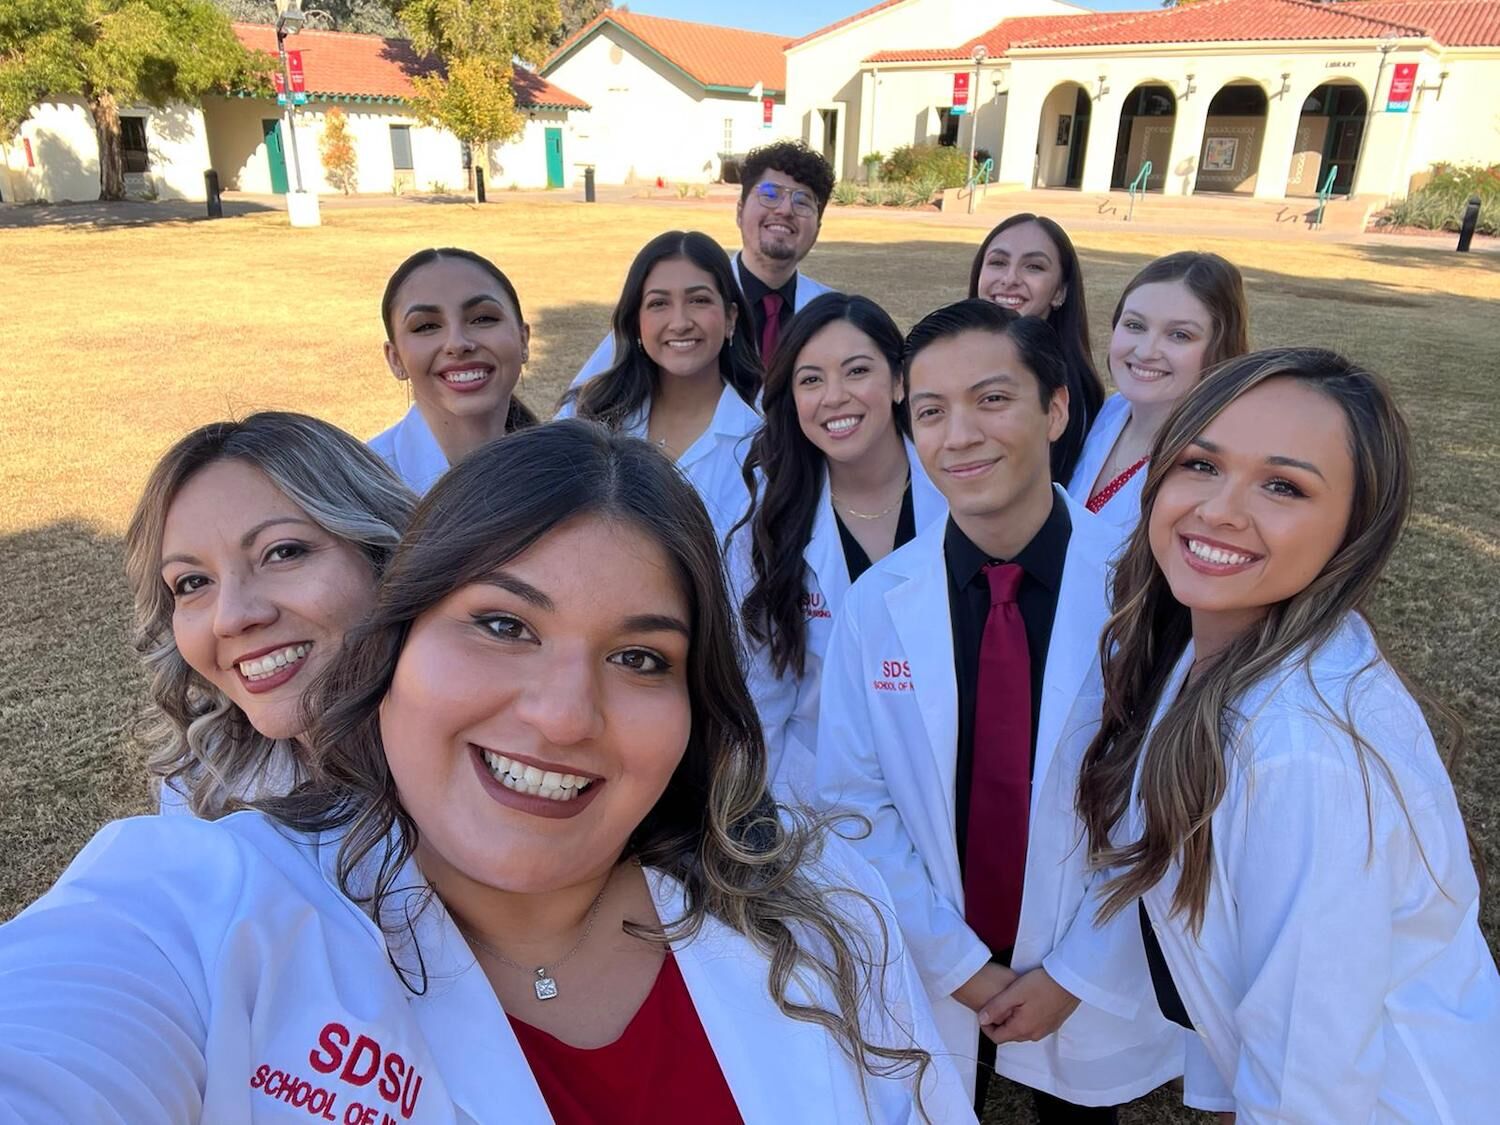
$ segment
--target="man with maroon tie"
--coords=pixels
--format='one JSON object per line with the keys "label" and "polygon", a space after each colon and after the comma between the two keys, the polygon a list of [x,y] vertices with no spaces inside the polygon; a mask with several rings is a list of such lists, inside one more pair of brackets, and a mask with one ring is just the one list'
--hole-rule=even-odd
{"label": "man with maroon tie", "polygon": [[[733,256],[734,269],[754,321],[752,335],[759,345],[764,365],[768,365],[777,340],[794,313],[829,288],[800,273],[799,266],[818,239],[822,218],[834,186],[834,172],[826,160],[801,142],[783,141],[752,150],[741,165],[742,187],[736,213],[742,248]],[[613,360],[613,338],[607,335],[573,378],[575,387],[607,369]]]}
{"label": "man with maroon tie", "polygon": [[838,614],[824,666],[817,757],[819,799],[861,816],[873,827],[857,845],[884,876],[950,1051],[981,1071],[993,1068],[1033,1089],[1042,1122],[1110,1122],[1116,1105],[1142,1095],[1182,1071],[1182,1038],[1149,1001],[1149,975],[1140,941],[1116,943],[1122,963],[1093,978],[1112,981],[1105,990],[1048,961],[1073,927],[1093,925],[1083,901],[1090,877],[1073,804],[1078,764],[1100,717],[1098,641],[1107,617],[1106,566],[1117,539],[1050,480],[1049,448],[1068,422],[1065,360],[1048,324],[977,299],[942,308],[919,323],[908,337],[904,374],[914,439],[924,469],[948,501],[951,516],[879,562],[854,585]]}

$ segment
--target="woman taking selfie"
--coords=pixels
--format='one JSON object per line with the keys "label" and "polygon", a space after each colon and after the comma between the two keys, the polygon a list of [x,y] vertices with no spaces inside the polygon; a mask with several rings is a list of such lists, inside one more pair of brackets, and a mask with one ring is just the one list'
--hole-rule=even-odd
{"label": "woman taking selfie", "polygon": [[813,776],[820,666],[834,618],[850,585],[869,567],[946,513],[947,505],[927,477],[908,438],[910,428],[901,383],[902,334],[886,312],[866,297],[832,293],[815,298],[792,321],[768,372],[763,397],[764,421],[753,438],[743,473],[755,502],[733,531],[728,557],[751,651],[749,685],[765,730],[773,789],[786,797],[810,797]]}
{"label": "woman taking selfie", "polygon": [[492,262],[471,250],[437,247],[412,254],[392,273],[382,297],[381,314],[386,335],[385,358],[394,377],[409,388],[412,404],[403,420],[370,440],[370,445],[418,495],[426,491],[445,470],[482,444],[537,422],[534,414],[514,395],[529,353],[530,329],[522,314],[519,297],[509,278]]}
{"label": "woman taking selfie", "polygon": [[422,1123],[973,1121],[948,1062],[931,1054],[937,1034],[878,880],[839,839],[780,810],[766,796],[764,747],[740,673],[714,533],[690,487],[646,445],[574,421],[535,429],[483,448],[445,475],[419,509],[379,588],[373,611],[318,689],[311,779],[290,795],[213,823],[161,817],[120,822],[101,831],[49,894],[0,931],[0,1111],[27,1121],[284,1121],[288,1104],[341,1121],[355,1106]]}
{"label": "woman taking selfie", "polygon": [[[1186,1088],[1191,1105],[1235,1113],[1242,1122],[1468,1122],[1490,1119],[1500,1092],[1500,979],[1477,922],[1479,888],[1453,786],[1421,709],[1378,646],[1365,613],[1409,514],[1412,464],[1407,429],[1381,381],[1339,356],[1319,349],[1276,349],[1247,355],[1208,377],[1170,414],[1157,440],[1143,491],[1144,514],[1114,578],[1116,612],[1107,629],[1103,723],[1085,758],[1077,799],[1095,860],[1109,876],[1097,886],[1105,935],[1140,921],[1161,1012],[1193,1030]],[[1097,951],[1076,958],[1081,971],[1108,961]]]}
{"label": "woman taking selfie", "polygon": [[135,645],[148,671],[151,708],[141,734],[151,750],[148,767],[162,782],[162,809],[215,818],[234,802],[286,791],[305,773],[303,696],[339,651],[345,633],[370,609],[376,586],[415,505],[415,498],[365,445],[328,423],[301,414],[262,412],[240,421],[207,424],[180,440],[154,468],[126,533],[126,570],[135,601]]}

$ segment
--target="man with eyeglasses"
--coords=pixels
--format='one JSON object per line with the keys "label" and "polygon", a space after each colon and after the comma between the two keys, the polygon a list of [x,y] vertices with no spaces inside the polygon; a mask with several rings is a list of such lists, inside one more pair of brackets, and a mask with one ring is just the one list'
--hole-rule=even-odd
{"label": "man with eyeglasses", "polygon": [[[768,365],[777,341],[794,313],[829,288],[800,273],[798,266],[817,240],[822,217],[834,185],[834,173],[827,160],[801,142],[783,141],[751,150],[741,167],[742,191],[736,212],[742,247],[733,259],[735,271],[753,318],[753,335],[760,346],[763,362]],[[614,357],[612,337],[606,336],[576,375],[571,385],[576,386],[608,369]]]}

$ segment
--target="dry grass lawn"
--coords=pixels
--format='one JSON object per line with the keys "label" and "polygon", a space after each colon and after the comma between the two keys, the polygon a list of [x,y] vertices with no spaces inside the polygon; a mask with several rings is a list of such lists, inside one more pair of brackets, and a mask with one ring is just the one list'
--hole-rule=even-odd
{"label": "dry grass lawn", "polygon": [[[0,920],[43,891],[77,849],[105,820],[148,809],[147,785],[128,729],[143,692],[128,644],[129,601],[122,578],[120,535],[152,461],[187,428],[269,406],[312,412],[367,438],[400,416],[407,402],[381,361],[378,300],[388,272],[421,245],[463,245],[493,256],[515,279],[533,327],[533,360],[522,396],[545,412],[600,336],[631,256],[648,237],[672,226],[699,226],[732,247],[737,241],[730,208],[660,203],[602,206],[508,201],[481,209],[457,204],[332,211],[321,229],[292,233],[280,215],[99,230],[52,228],[0,232],[0,608],[0,841]],[[1386,579],[1375,612],[1389,650],[1411,675],[1463,713],[1472,743],[1456,778],[1470,826],[1494,869],[1500,865],[1500,611],[1500,392],[1500,280],[1493,255],[1460,258],[1444,251],[1231,239],[1191,241],[1110,231],[1079,237],[1098,347],[1114,300],[1130,273],[1156,254],[1190,245],[1226,254],[1246,271],[1255,344],[1316,343],[1344,350],[1392,378],[1416,430],[1420,472],[1416,518]],[[808,271],[827,284],[876,297],[904,327],[938,304],[962,296],[977,232],[831,211]],[[1187,1120],[1161,1095],[1125,1116],[1134,1122]],[[989,1108],[991,1121],[1025,1120],[1013,1091],[1001,1089]],[[1490,894],[1483,917],[1493,943],[1500,934],[1500,918]]]}

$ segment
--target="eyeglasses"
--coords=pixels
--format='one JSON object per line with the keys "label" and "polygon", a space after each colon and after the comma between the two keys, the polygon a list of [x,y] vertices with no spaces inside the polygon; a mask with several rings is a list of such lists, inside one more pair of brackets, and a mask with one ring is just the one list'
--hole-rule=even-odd
{"label": "eyeglasses", "polygon": [[785,199],[790,197],[792,212],[805,217],[816,215],[817,205],[815,198],[806,191],[799,189],[792,189],[780,184],[764,180],[753,189],[753,193],[767,210],[774,210]]}

